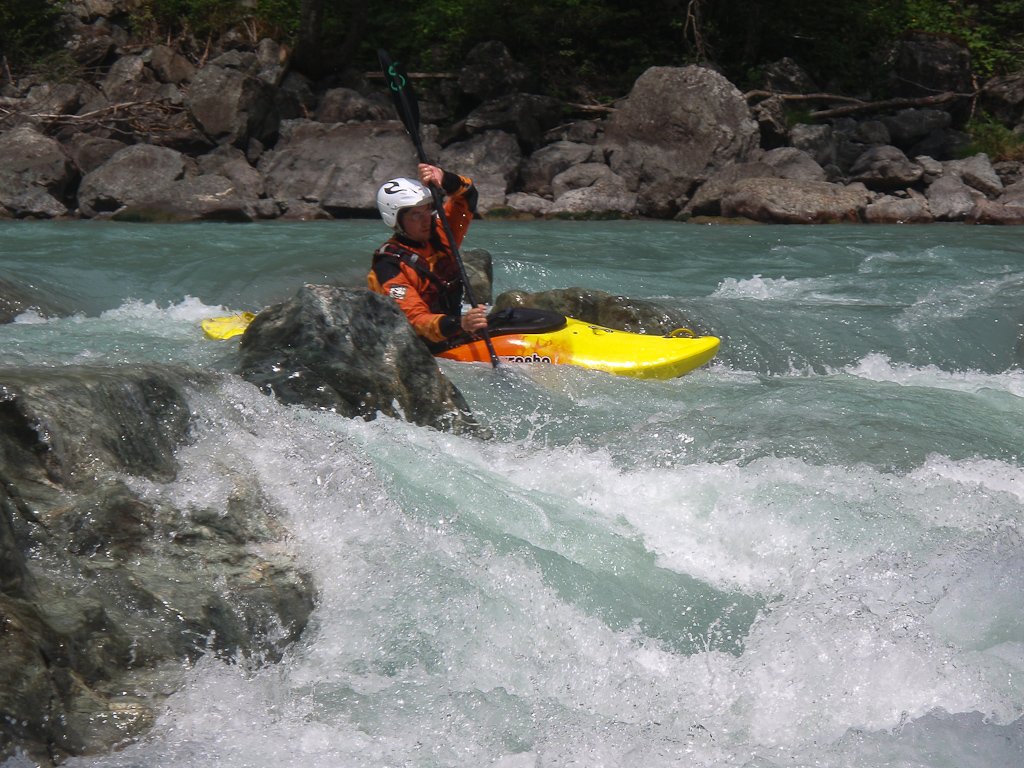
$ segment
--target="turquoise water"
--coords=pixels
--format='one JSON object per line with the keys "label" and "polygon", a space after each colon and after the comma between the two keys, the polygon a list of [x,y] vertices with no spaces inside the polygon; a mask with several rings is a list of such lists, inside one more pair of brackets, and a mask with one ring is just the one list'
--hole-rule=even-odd
{"label": "turquoise water", "polygon": [[[713,364],[673,382],[636,381],[570,367],[520,367],[500,378],[485,365],[441,364],[496,438],[482,443],[383,419],[368,423],[278,405],[233,376],[216,392],[195,396],[196,440],[178,453],[183,472],[167,486],[135,480],[137,492],[181,503],[225,504],[239,475],[258,482],[289,522],[296,548],[321,585],[314,624],[282,664],[261,669],[201,660],[145,739],[108,756],[70,761],[74,766],[811,766],[1019,766],[1024,764],[1024,383],[1018,346],[1024,312],[1024,239],[1018,229],[959,226],[703,227],[660,222],[475,223],[464,247],[489,249],[495,263],[495,292],[580,286],[678,307],[723,339]],[[283,300],[307,282],[362,286],[370,253],[387,233],[376,221],[167,226],[8,222],[1,225],[0,277],[31,285],[65,310],[55,319],[28,313],[0,329],[0,366],[150,362],[231,371],[236,344],[205,340],[199,319]]]}

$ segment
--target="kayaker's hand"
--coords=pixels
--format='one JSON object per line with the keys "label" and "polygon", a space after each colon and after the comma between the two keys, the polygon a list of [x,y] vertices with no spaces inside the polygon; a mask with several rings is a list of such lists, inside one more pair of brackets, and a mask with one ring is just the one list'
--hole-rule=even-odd
{"label": "kayaker's hand", "polygon": [[421,181],[425,186],[429,186],[433,185],[440,188],[443,180],[443,171],[437,167],[422,162],[418,167],[419,176]]}
{"label": "kayaker's hand", "polygon": [[464,331],[472,333],[480,330],[487,326],[487,319],[485,310],[483,306],[479,306],[472,308],[462,315],[461,320],[461,325]]}

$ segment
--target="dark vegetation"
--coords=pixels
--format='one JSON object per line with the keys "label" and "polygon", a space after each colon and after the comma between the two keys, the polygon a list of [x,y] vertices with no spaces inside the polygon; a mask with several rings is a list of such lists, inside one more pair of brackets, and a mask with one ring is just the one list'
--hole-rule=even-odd
{"label": "dark vegetation", "polygon": [[[944,0],[875,0],[823,3],[818,0],[597,0],[391,0],[386,3],[349,0],[140,0],[140,9],[125,22],[143,40],[169,40],[198,53],[230,27],[241,27],[256,36],[270,36],[294,46],[296,66],[318,80],[349,67],[370,71],[376,68],[375,49],[384,45],[411,70],[430,72],[456,71],[475,43],[498,39],[535,74],[540,91],[567,98],[608,98],[622,95],[646,67],[711,61],[741,88],[757,88],[760,66],[787,56],[797,61],[823,90],[878,97],[877,54],[885,43],[913,30],[952,35],[965,42],[982,77],[1019,70],[1024,53],[1024,0],[979,0],[969,3]],[[62,3],[43,0],[0,0],[0,50],[12,67],[23,66],[51,51],[52,30]]]}

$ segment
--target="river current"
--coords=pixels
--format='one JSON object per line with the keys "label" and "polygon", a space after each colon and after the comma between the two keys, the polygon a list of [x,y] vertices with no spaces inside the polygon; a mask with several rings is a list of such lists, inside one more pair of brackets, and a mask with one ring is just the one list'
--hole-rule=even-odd
{"label": "river current", "polygon": [[[135,480],[137,492],[187,505],[224,506],[238,474],[258,482],[293,532],[290,543],[319,584],[317,610],[302,640],[275,666],[201,659],[143,739],[108,755],[70,760],[74,768],[556,767],[633,767],[1019,768],[1024,762],[1024,386],[1019,343],[1024,317],[1024,237],[1018,229],[962,226],[705,227],[663,222],[477,222],[464,245],[493,254],[495,292],[580,286],[679,308],[723,341],[712,364],[674,381],[640,381],[567,366],[514,366],[499,375],[483,364],[440,363],[495,438],[460,438],[384,417],[368,422],[278,404],[235,376],[194,403],[194,441],[179,450],[180,476],[167,485]],[[0,277],[31,285],[69,312],[58,319],[27,313],[0,328],[0,366],[118,365],[145,362],[230,372],[238,342],[204,339],[200,319],[281,301],[307,282],[363,286],[370,254],[388,233],[379,221],[242,224],[136,225],[90,222],[0,223]]]}

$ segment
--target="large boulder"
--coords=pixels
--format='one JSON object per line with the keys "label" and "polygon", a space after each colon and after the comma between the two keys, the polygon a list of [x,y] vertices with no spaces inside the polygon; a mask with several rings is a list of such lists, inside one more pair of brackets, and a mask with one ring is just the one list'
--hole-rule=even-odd
{"label": "large boulder", "polygon": [[66,153],[58,142],[41,134],[29,125],[23,125],[0,135],[0,209],[6,208],[12,215],[48,217],[62,215],[67,212],[66,195],[77,176],[76,172]]}
{"label": "large boulder", "polygon": [[378,413],[439,429],[471,434],[479,430],[462,395],[440,371],[436,362],[393,299],[364,289],[348,289],[307,284],[291,299],[261,311],[242,335],[240,375],[285,402],[328,409],[350,417],[374,418]]}
{"label": "large boulder", "polygon": [[517,93],[490,100],[475,108],[463,119],[457,122],[448,130],[443,138],[445,144],[464,139],[493,130],[498,130],[516,136],[524,152],[530,153],[547,144],[545,133],[560,124],[562,103],[551,97],[532,94]]}
{"label": "large boulder", "polygon": [[803,181],[773,178],[752,178],[739,181],[721,200],[722,215],[729,218],[746,218],[763,222],[797,224],[812,224],[860,221],[870,197],[866,189],[823,182]]}
{"label": "large boulder", "polygon": [[114,214],[113,219],[118,221],[166,223],[196,221],[248,222],[256,218],[255,208],[236,188],[233,181],[217,173],[178,180]]}
{"label": "large boulder", "polygon": [[671,218],[685,205],[698,178],[707,178],[716,170],[732,162],[747,162],[759,148],[759,129],[741,93],[721,75],[708,68],[689,66],[684,68],[652,67],[638,78],[625,102],[608,120],[602,144],[611,168],[633,189],[638,191],[639,214],[660,218]]}
{"label": "large boulder", "polygon": [[987,83],[982,90],[980,98],[983,108],[997,120],[1007,125],[1014,126],[1024,123],[1024,72],[1018,72],[1006,77],[994,78]]}
{"label": "large boulder", "polygon": [[[303,120],[283,122],[281,139],[273,150],[260,157],[258,168],[266,178],[267,194],[286,208],[297,209],[305,205],[314,205],[338,217],[365,216],[376,210],[376,195],[380,186],[389,179],[401,176],[414,177],[418,158],[403,125],[398,121],[351,123],[329,125]],[[424,146],[429,157],[436,158],[441,150],[436,143],[425,137]]]}
{"label": "large boulder", "polygon": [[193,120],[209,139],[218,144],[231,143],[245,150],[251,138],[267,146],[277,137],[280,120],[273,84],[260,77],[262,64],[257,54],[231,51],[212,60],[194,76],[184,103]]}
{"label": "large boulder", "polygon": [[189,168],[186,157],[178,151],[163,147],[139,144],[127,147],[115,153],[110,160],[84,177],[78,191],[79,209],[83,215],[92,216],[102,213],[116,211],[126,205],[139,202],[152,197],[158,192],[184,176]]}
{"label": "large boulder", "polygon": [[894,95],[906,97],[932,96],[938,93],[950,92],[964,94],[973,93],[973,71],[970,51],[965,44],[951,36],[918,32],[913,32],[894,43],[888,53],[888,63],[891,68],[890,81]]}
{"label": "large boulder", "polygon": [[102,754],[143,734],[154,722],[163,699],[181,685],[180,670],[206,653],[258,663],[280,659],[285,648],[301,634],[312,612],[314,589],[286,544],[286,532],[273,507],[254,484],[233,477],[235,490],[225,502],[197,500],[186,509],[175,508],[168,499],[138,489],[174,481],[179,468],[174,450],[189,439],[193,420],[187,392],[218,385],[214,379],[157,368],[94,369],[67,367],[57,371],[6,368],[0,376],[0,613],[0,713],[0,758],[49,766],[70,755]]}

